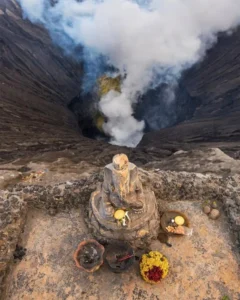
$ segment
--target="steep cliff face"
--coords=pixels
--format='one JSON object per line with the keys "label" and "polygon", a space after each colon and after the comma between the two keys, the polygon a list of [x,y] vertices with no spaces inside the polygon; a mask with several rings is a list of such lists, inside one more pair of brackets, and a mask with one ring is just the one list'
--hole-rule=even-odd
{"label": "steep cliff face", "polygon": [[[82,66],[69,58],[53,43],[47,31],[40,27],[32,24],[27,20],[22,19],[21,9],[15,0],[0,0],[0,163],[18,158],[23,158],[27,161],[32,160],[38,161],[51,160],[61,157],[68,157],[75,162],[84,160],[100,165],[107,163],[113,155],[120,151],[126,152],[131,156],[132,150],[113,146],[106,143],[86,138],[81,133],[76,118],[68,107],[71,100],[79,93],[83,70]],[[147,163],[146,154],[139,152],[139,156],[134,155],[134,160],[143,163]]]}
{"label": "steep cliff face", "polygon": [[15,1],[0,1],[0,70],[0,109],[0,158],[9,157],[25,149],[54,147],[72,140],[79,140],[80,136],[78,133],[77,125],[74,117],[66,107],[70,99],[77,94],[79,89],[82,71],[82,66],[72,61],[64,56],[60,49],[56,48],[53,44],[47,32],[41,28],[32,24],[26,20],[22,19],[20,9]]}
{"label": "steep cliff face", "polygon": [[238,146],[240,139],[240,57],[239,53],[240,45],[240,28],[229,36],[224,35],[219,37],[217,44],[209,51],[204,60],[186,73],[183,77],[183,83],[191,97],[197,97],[199,104],[190,120],[181,123],[174,127],[161,130],[156,132],[152,132],[145,135],[140,145],[148,146],[154,143],[157,148],[168,143],[176,145],[184,145],[184,143],[191,143],[191,146],[202,144],[214,143],[223,148],[234,151],[239,150]]}

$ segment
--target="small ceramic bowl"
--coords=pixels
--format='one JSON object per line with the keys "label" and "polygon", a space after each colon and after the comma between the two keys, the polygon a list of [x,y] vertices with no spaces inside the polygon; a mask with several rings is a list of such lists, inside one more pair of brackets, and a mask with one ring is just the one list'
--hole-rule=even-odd
{"label": "small ceramic bowl", "polygon": [[103,246],[96,241],[97,240],[89,239],[91,240],[86,240],[82,242],[78,245],[78,247],[73,256],[75,261],[76,265],[78,268],[91,273],[97,271],[103,263],[103,254],[105,250]]}
{"label": "small ceramic bowl", "polygon": [[178,234],[168,232],[166,228],[166,227],[170,225],[170,223],[171,219],[175,219],[175,217],[179,216],[183,217],[185,222],[184,222],[183,226],[190,228],[190,224],[189,220],[185,214],[179,211],[177,211],[171,210],[173,211],[168,211],[164,212],[162,216],[161,217],[161,222],[160,220],[162,230],[170,235],[176,235]]}

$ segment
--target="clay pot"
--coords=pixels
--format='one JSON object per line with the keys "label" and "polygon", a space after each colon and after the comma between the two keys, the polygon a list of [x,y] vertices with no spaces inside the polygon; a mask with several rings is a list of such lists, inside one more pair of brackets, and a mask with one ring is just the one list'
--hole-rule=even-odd
{"label": "clay pot", "polygon": [[89,239],[91,240],[86,240],[82,242],[78,245],[78,247],[73,256],[75,261],[76,265],[78,268],[91,273],[97,271],[103,263],[103,254],[105,250],[103,246],[96,241],[97,240]]}
{"label": "clay pot", "polygon": [[184,218],[185,222],[183,225],[184,226],[190,228],[190,222],[186,215],[183,213],[179,211],[171,210],[172,211],[168,211],[164,212],[162,216],[161,217],[160,223],[162,230],[168,234],[169,235],[175,235],[180,236],[179,234],[177,235],[178,234],[168,232],[166,228],[169,224],[169,220],[173,219],[177,216],[182,216]]}

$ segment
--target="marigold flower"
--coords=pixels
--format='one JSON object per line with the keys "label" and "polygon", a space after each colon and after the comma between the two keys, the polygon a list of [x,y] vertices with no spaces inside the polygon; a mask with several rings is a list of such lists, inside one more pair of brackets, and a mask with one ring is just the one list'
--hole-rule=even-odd
{"label": "marigold flower", "polygon": [[169,268],[169,264],[167,259],[164,255],[157,251],[152,251],[147,254],[143,254],[140,263],[140,271],[143,278],[146,282],[154,284],[155,283],[160,282],[162,278],[165,278],[168,273]]}

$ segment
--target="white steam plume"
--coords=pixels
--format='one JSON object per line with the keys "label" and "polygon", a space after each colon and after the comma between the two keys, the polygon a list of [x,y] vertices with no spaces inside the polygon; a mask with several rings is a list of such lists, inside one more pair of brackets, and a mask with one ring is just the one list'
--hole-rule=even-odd
{"label": "white steam plume", "polygon": [[104,126],[104,130],[112,135],[114,144],[134,146],[141,140],[144,123],[134,119],[132,105],[137,101],[137,97],[164,75],[165,81],[167,76],[178,78],[183,69],[188,68],[204,56],[206,50],[215,42],[217,33],[231,30],[240,23],[240,0],[131,0],[88,0],[81,2],[73,0],[58,0],[52,7],[47,0],[18,0],[28,18],[34,22],[40,22],[50,29],[60,31],[71,38],[75,44],[81,44],[90,49],[107,57],[109,65],[115,66],[124,77],[121,94],[112,91],[100,100],[100,110],[107,116],[109,121]]}

